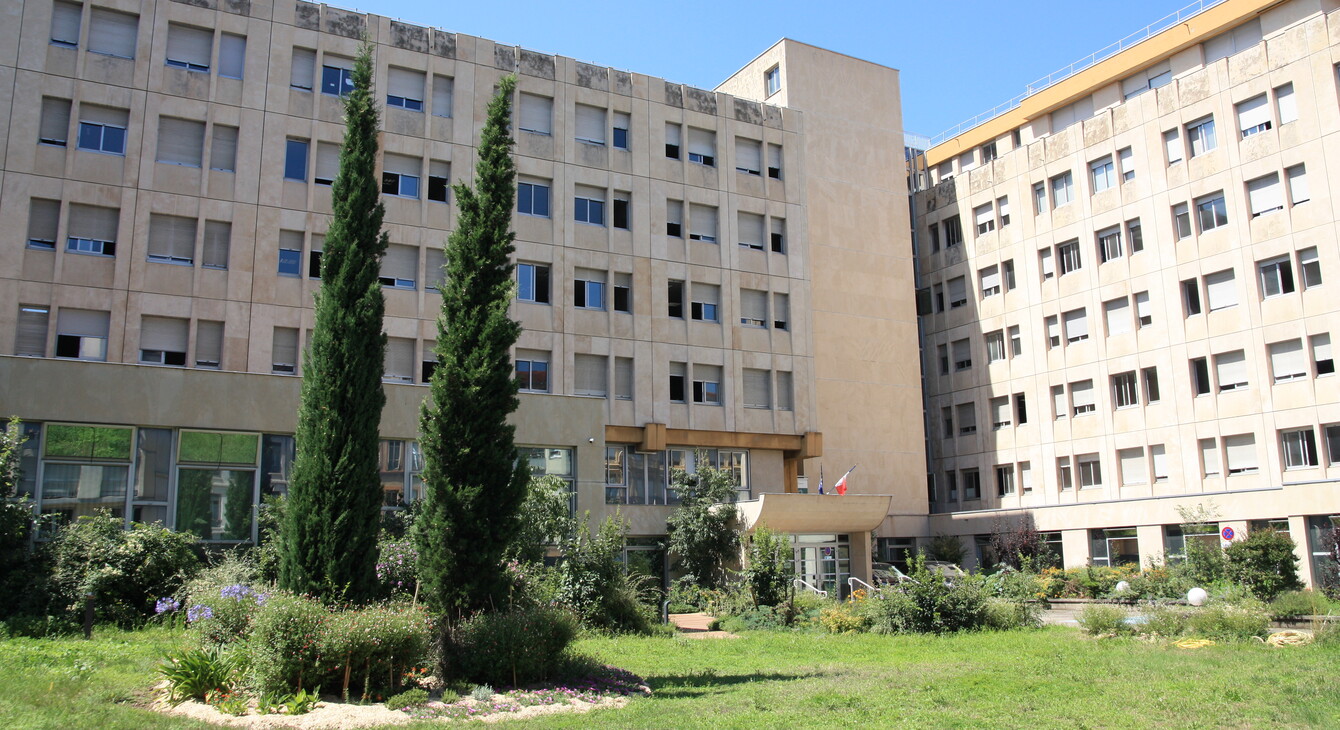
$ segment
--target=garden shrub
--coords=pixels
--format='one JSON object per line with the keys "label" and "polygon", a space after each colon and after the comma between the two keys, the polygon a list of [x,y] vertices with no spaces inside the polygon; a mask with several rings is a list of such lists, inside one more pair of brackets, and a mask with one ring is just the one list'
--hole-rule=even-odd
{"label": "garden shrub", "polygon": [[863,611],[864,600],[854,600],[833,604],[821,610],[818,619],[820,624],[830,633],[850,633],[863,632],[869,629],[872,620],[868,614]]}
{"label": "garden shrub", "polygon": [[186,649],[169,654],[158,668],[159,675],[167,681],[168,700],[175,705],[189,699],[202,700],[212,693],[227,691],[231,684],[235,663],[231,657],[222,653],[216,648],[204,649]]}
{"label": "garden shrub", "polygon": [[997,630],[1008,630],[1026,628],[1039,628],[1042,624],[1042,609],[1039,603],[1029,601],[1011,600],[1003,598],[991,598],[986,601],[984,615],[984,627]]}
{"label": "garden shrub", "polygon": [[268,599],[270,594],[258,592],[241,582],[220,587],[212,594],[196,594],[186,608],[186,617],[191,631],[203,647],[224,646],[245,640],[250,631],[253,616]]}
{"label": "garden shrub", "polygon": [[655,620],[655,612],[651,605],[654,592],[645,576],[628,574],[622,561],[625,544],[626,524],[616,515],[603,521],[595,535],[591,534],[584,520],[565,547],[565,559],[558,567],[557,601],[573,610],[586,627],[607,631],[649,633]]}
{"label": "garden shrub", "polygon": [[375,566],[376,574],[384,596],[411,595],[415,592],[418,580],[417,570],[418,554],[411,537],[395,537],[384,530],[380,535],[378,543],[379,556]]}
{"label": "garden shrub", "polygon": [[170,531],[160,524],[133,523],[125,530],[123,520],[104,510],[93,516],[84,516],[58,531],[49,549],[51,562],[50,586],[55,611],[75,613],[83,609],[85,593],[92,593],[97,619],[131,626],[153,613],[157,599],[171,595],[199,569],[199,561],[194,550],[197,540],[190,533]]}
{"label": "garden shrub", "polygon": [[1133,633],[1133,626],[1127,622],[1129,614],[1123,607],[1111,604],[1092,603],[1084,606],[1078,618],[1078,622],[1085,632],[1094,636],[1115,636]]}
{"label": "garden shrub", "polygon": [[1302,585],[1297,576],[1298,559],[1294,551],[1295,545],[1290,537],[1272,530],[1254,530],[1244,539],[1234,541],[1223,551],[1226,565],[1225,574],[1228,580],[1246,587],[1260,600],[1269,601],[1283,591],[1301,589]]}
{"label": "garden shrub", "polygon": [[714,620],[720,630],[735,633],[743,631],[773,631],[785,629],[787,625],[782,611],[770,606],[760,606],[745,611],[737,615]]}
{"label": "garden shrub", "polygon": [[1280,593],[1270,602],[1269,607],[1271,615],[1277,618],[1293,618],[1310,615],[1324,615],[1330,613],[1334,607],[1331,601],[1322,593],[1311,590],[1295,590]]}
{"label": "garden shrub", "polygon": [[708,591],[697,584],[696,579],[691,576],[686,576],[672,581],[668,597],[670,613],[692,613],[706,610],[710,596]]}
{"label": "garden shrub", "polygon": [[310,598],[285,594],[277,594],[269,598],[252,616],[250,633],[245,649],[250,661],[251,685],[259,692],[287,693],[307,687],[319,687],[323,677],[317,662],[320,656],[322,628],[328,618],[328,612],[322,604]]}
{"label": "garden shrub", "polygon": [[354,691],[365,697],[373,694],[389,694],[399,688],[406,670],[425,663],[431,643],[432,623],[425,609],[405,604],[387,604],[330,613],[321,626],[319,654],[325,674],[322,685],[328,692],[339,688],[342,695],[348,696]]}
{"label": "garden shrub", "polygon": [[1269,632],[1270,616],[1262,603],[1249,601],[1240,603],[1232,603],[1216,601],[1188,613],[1185,634],[1196,637],[1224,641],[1245,640],[1255,636],[1264,636]]}
{"label": "garden shrub", "polygon": [[404,691],[389,698],[385,701],[385,705],[388,709],[395,710],[406,710],[421,707],[427,704],[429,696],[426,690],[415,688]]}
{"label": "garden shrub", "polygon": [[1186,607],[1166,604],[1153,604],[1142,611],[1145,621],[1142,627],[1142,632],[1166,638],[1174,638],[1182,636],[1186,631],[1188,623],[1188,611]]}
{"label": "garden shrub", "polygon": [[447,677],[457,680],[505,686],[516,686],[546,679],[563,665],[565,651],[578,631],[578,620],[569,612],[559,608],[536,606],[532,607],[515,607],[508,611],[477,614],[443,631],[443,660]]}
{"label": "garden shrub", "polygon": [[790,591],[793,577],[793,549],[787,536],[761,526],[752,535],[747,546],[746,563],[743,573],[744,580],[752,595],[755,606],[776,606],[785,601]]}
{"label": "garden shrub", "polygon": [[938,534],[927,543],[924,553],[924,559],[954,563],[961,566],[967,555],[967,548],[959,538],[954,535]]}
{"label": "garden shrub", "polygon": [[881,591],[865,601],[862,609],[874,630],[880,633],[943,633],[980,628],[986,624],[986,598],[980,576],[967,575],[950,581],[926,569],[923,556],[917,555],[912,559],[907,581]]}

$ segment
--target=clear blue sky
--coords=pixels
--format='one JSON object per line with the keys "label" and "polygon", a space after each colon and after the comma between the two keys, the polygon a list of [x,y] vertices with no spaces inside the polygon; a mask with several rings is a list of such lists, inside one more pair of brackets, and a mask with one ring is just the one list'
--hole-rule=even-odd
{"label": "clear blue sky", "polygon": [[335,0],[334,4],[497,41],[711,89],[780,38],[787,37],[901,70],[904,129],[932,136],[1022,92],[1026,85],[1186,6],[1192,0],[1081,0],[1069,2],[1038,0],[906,0],[818,2],[814,0],[646,2],[642,0],[496,3],[480,0],[450,2],[419,0]]}

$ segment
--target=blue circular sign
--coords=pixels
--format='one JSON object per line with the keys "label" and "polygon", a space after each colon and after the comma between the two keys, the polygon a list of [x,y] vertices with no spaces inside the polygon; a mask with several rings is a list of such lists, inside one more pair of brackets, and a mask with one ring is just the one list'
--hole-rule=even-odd
{"label": "blue circular sign", "polygon": [[1223,540],[1227,541],[1231,541],[1234,539],[1236,534],[1234,528],[1227,526],[1221,529],[1221,536]]}

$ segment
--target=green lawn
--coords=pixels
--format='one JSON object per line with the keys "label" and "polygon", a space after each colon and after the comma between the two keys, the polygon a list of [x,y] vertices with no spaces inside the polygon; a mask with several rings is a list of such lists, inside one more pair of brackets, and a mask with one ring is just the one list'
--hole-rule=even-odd
{"label": "green lawn", "polygon": [[[514,722],[519,727],[739,728],[810,727],[1083,728],[1181,728],[1340,727],[1340,646],[1271,649],[1256,642],[1189,651],[1126,640],[1090,640],[1072,629],[1054,628],[1038,631],[934,637],[831,636],[756,633],[734,641],[649,638],[590,639],[578,643],[581,650],[647,677],[655,696],[635,700],[625,709]],[[18,639],[0,642],[0,728],[79,728],[208,727],[140,710],[157,656],[179,640],[164,629],[125,633],[102,629],[93,642]],[[435,723],[422,723],[415,728],[441,727]]]}

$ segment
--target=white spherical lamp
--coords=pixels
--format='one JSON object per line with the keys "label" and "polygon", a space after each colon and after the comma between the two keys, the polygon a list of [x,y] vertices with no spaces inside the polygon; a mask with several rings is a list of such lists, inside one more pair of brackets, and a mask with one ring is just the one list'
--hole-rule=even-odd
{"label": "white spherical lamp", "polygon": [[1189,603],[1194,606],[1202,606],[1208,598],[1208,594],[1203,588],[1195,587],[1188,591],[1186,598]]}
{"label": "white spherical lamp", "polygon": [[1115,593],[1125,593],[1130,589],[1130,585],[1128,581],[1123,580],[1118,582],[1115,586]]}

